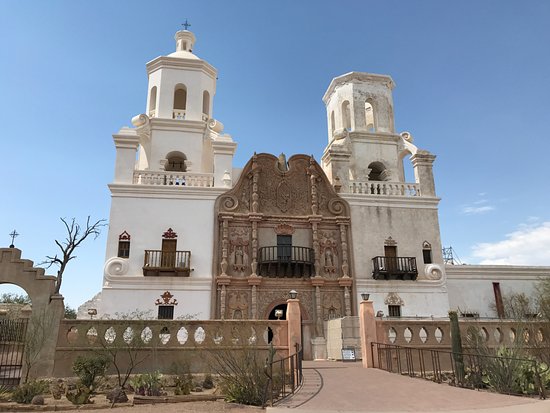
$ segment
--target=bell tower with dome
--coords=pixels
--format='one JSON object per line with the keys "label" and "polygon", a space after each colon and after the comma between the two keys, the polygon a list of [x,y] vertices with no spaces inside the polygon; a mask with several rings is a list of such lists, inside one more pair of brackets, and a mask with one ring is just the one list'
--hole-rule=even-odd
{"label": "bell tower with dome", "polygon": [[[111,315],[116,312],[130,312],[138,308],[153,311],[152,317],[157,317],[156,299],[167,291],[174,296],[179,305],[166,310],[174,317],[192,314],[205,319],[209,318],[213,268],[212,259],[214,203],[217,197],[231,187],[239,172],[233,169],[233,157],[237,145],[229,135],[223,132],[223,124],[213,117],[213,103],[216,90],[217,69],[193,53],[196,37],[190,30],[180,30],[175,35],[176,49],[173,53],[155,58],[146,64],[148,79],[146,110],[132,119],[133,128],[124,127],[113,136],[116,149],[114,181],[109,185],[112,198],[101,304],[97,304],[101,315]],[[159,319],[168,315],[158,312]]]}

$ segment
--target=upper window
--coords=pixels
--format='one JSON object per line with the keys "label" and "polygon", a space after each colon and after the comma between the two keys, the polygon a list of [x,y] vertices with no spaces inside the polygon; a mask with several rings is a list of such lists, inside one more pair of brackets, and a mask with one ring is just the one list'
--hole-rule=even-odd
{"label": "upper window", "polygon": [[349,101],[344,101],[342,104],[342,114],[343,126],[347,131],[351,130],[351,116],[350,105]]}
{"label": "upper window", "polygon": [[206,91],[203,91],[202,112],[204,116],[205,114],[208,118],[210,114],[210,96],[209,92],[205,90]]}
{"label": "upper window", "polygon": [[368,177],[369,182],[370,181],[384,181],[388,179],[389,174],[385,166],[380,162],[373,162],[367,166],[370,170]]}
{"label": "upper window", "polygon": [[186,162],[187,160],[186,155],[180,152],[174,151],[176,152],[170,152],[167,156],[167,161],[165,165],[165,170],[167,171],[186,172],[187,168]]}
{"label": "upper window", "polygon": [[185,114],[187,99],[187,90],[186,86],[182,84],[177,84],[174,93],[173,117],[173,119],[178,119],[180,120],[185,119],[186,112]]}
{"label": "upper window", "polygon": [[157,95],[157,87],[155,86],[151,89],[150,93],[149,102],[149,116],[153,117],[154,116],[155,116],[156,105]]}
{"label": "upper window", "polygon": [[118,253],[117,256],[121,258],[129,258],[130,252],[130,236],[125,230],[123,233],[119,235]]}
{"label": "upper window", "polygon": [[424,264],[429,264],[433,263],[432,256],[431,244],[429,242],[425,241],[423,244],[423,258]]}
{"label": "upper window", "polygon": [[335,128],[335,118],[334,111],[332,111],[330,117],[330,121],[331,135],[331,139],[334,134]]}
{"label": "upper window", "polygon": [[366,127],[368,131],[373,132],[375,131],[374,106],[373,108],[372,101],[368,100],[365,103],[365,115]]}

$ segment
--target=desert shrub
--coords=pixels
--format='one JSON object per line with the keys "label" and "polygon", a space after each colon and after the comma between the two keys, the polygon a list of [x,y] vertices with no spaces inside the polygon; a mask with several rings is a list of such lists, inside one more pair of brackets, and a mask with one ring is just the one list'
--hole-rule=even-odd
{"label": "desert shrub", "polygon": [[174,379],[174,383],[175,387],[174,392],[175,395],[186,395],[190,394],[193,389],[193,382],[192,375],[190,373],[182,375],[176,376]]}
{"label": "desert shrub", "polygon": [[11,387],[3,385],[0,385],[0,402],[6,401],[10,399],[11,395]]}
{"label": "desert shrub", "polygon": [[190,371],[189,363],[180,361],[172,364],[171,368],[171,372],[174,376],[174,395],[186,395],[190,394],[193,389],[193,377]]}
{"label": "desert shrub", "polygon": [[208,374],[206,374],[204,379],[202,383],[202,387],[205,389],[210,389],[214,388],[214,384],[213,381],[212,376],[209,372]]}
{"label": "desert shrub", "polygon": [[68,389],[66,393],[66,397],[72,404],[77,405],[81,405],[91,403],[90,396],[91,398],[91,389],[87,386],[80,382]]}
{"label": "desert shrub", "polygon": [[157,371],[155,372],[135,375],[130,381],[130,384],[134,390],[135,394],[140,395],[153,396],[157,396],[161,395],[162,385],[162,375]]}
{"label": "desert shrub", "polygon": [[105,356],[101,355],[94,355],[90,356],[78,356],[73,363],[72,370],[79,378],[82,384],[92,390],[96,383],[96,379],[104,375],[107,369],[109,362]]}
{"label": "desert shrub", "polygon": [[16,403],[30,404],[34,396],[39,395],[47,391],[48,387],[47,383],[43,381],[36,380],[32,380],[20,385],[16,387],[12,394],[12,398]]}
{"label": "desert shrub", "polygon": [[250,405],[261,406],[264,401],[264,394],[266,387],[268,378],[264,371],[265,365],[269,355],[269,351],[259,349],[253,345],[246,345],[239,348],[213,351],[211,354],[211,360],[210,367],[220,378],[219,385],[227,401]]}

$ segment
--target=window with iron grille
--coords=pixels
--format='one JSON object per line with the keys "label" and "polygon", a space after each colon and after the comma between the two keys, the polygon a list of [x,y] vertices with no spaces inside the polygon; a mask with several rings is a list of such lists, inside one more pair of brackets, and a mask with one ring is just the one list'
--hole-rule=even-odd
{"label": "window with iron grille", "polygon": [[159,306],[158,307],[158,319],[171,320],[174,318],[174,306],[165,306],[161,305]]}
{"label": "window with iron grille", "polygon": [[125,231],[119,235],[118,253],[117,256],[121,258],[129,258],[130,252],[130,244],[131,236]]}
{"label": "window with iron grille", "polygon": [[129,258],[130,252],[130,241],[126,241],[120,240],[118,246],[118,257],[123,258]]}
{"label": "window with iron grille", "polygon": [[388,305],[388,311],[389,317],[400,317],[401,315],[401,306],[399,305]]}
{"label": "window with iron grille", "polygon": [[427,249],[424,249],[423,252],[423,256],[424,264],[431,264],[432,262],[432,251]]}

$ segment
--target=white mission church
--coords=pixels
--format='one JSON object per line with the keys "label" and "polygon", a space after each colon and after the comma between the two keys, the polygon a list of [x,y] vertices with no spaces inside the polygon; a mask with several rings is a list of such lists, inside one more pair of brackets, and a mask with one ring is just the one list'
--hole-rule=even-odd
{"label": "white mission church", "polygon": [[[284,311],[289,290],[297,290],[302,307],[303,339],[306,355],[324,346],[327,319],[357,315],[361,292],[369,292],[376,311],[388,316],[446,316],[450,308],[469,315],[496,316],[494,308],[501,308],[502,295],[511,292],[531,293],[538,278],[550,274],[549,267],[445,265],[442,258],[437,197],[432,170],[435,155],[416,146],[409,132],[395,132],[392,92],[395,84],[390,76],[353,71],[333,79],[324,95],[328,125],[328,141],[320,162],[307,155],[279,156],[256,153],[242,169],[232,165],[237,144],[213,115],[217,70],[193,53],[195,35],[184,29],[175,33],[176,51],[147,62],[148,86],[146,112],[133,118],[133,128],[124,127],[113,136],[116,149],[115,179],[109,186],[112,198],[102,292],[80,309],[97,308],[99,318],[139,310],[151,311],[155,317],[168,319],[193,315],[200,319],[273,319],[276,308]],[[412,162],[415,182],[405,182],[404,162]]]}

